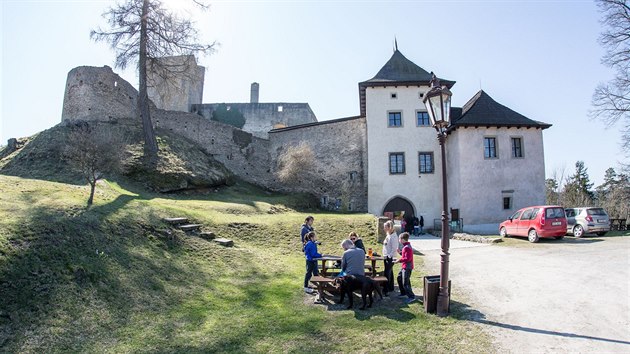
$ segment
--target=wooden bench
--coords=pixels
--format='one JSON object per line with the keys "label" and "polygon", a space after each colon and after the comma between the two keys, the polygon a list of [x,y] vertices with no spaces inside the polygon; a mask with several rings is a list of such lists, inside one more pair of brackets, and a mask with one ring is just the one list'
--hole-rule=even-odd
{"label": "wooden bench", "polygon": [[334,280],[334,278],[329,278],[322,276],[315,276],[311,277],[310,282],[314,284],[317,288],[318,296],[318,301],[324,301],[324,291],[327,290],[334,290],[338,289],[333,286]]}

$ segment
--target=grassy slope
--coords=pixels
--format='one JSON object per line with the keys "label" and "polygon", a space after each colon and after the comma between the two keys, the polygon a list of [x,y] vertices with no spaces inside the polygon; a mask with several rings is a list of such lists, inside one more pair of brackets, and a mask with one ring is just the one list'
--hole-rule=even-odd
{"label": "grassy slope", "polygon": [[[420,304],[402,305],[396,300],[384,300],[368,311],[349,311],[339,306],[312,305],[312,297],[301,292],[304,264],[297,240],[298,228],[305,215],[298,197],[271,195],[241,183],[204,196],[177,197],[131,192],[132,188],[104,183],[99,186],[94,207],[87,212],[83,208],[88,189],[72,185],[0,175],[0,352],[208,352],[221,351],[244,352],[485,352],[491,350],[488,338],[478,327],[463,319],[466,309],[455,302],[455,317],[441,319],[424,313]],[[372,216],[360,214],[346,215],[314,213],[323,243],[320,251],[339,254],[338,242],[352,229],[365,236],[374,233]],[[219,235],[235,239],[235,248],[224,248],[196,237],[164,232],[161,217],[185,215],[205,224]],[[419,289],[420,279],[417,271],[412,280]],[[376,246],[371,237],[365,237],[366,246]]]}

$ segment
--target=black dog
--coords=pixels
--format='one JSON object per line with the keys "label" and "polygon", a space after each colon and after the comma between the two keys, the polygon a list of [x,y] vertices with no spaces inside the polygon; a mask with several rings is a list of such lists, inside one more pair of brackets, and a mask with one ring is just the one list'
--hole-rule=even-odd
{"label": "black dog", "polygon": [[357,275],[346,275],[346,276],[335,278],[334,284],[339,287],[341,294],[340,299],[338,303],[342,304],[346,293],[349,299],[349,304],[348,309],[353,308],[353,291],[360,289],[363,303],[363,306],[359,309],[364,310],[366,306],[366,296],[369,296],[370,301],[368,307],[371,307],[373,303],[373,292],[375,291],[379,294],[381,299],[383,299],[383,295],[381,289],[375,281],[369,277]]}

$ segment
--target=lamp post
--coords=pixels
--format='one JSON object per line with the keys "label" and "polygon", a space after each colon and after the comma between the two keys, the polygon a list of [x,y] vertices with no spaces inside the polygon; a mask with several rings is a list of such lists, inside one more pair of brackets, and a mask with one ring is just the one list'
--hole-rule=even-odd
{"label": "lamp post", "polygon": [[445,147],[445,143],[447,135],[447,130],[450,123],[451,93],[449,89],[445,86],[441,86],[439,79],[433,73],[430,84],[431,88],[424,96],[423,101],[427,108],[429,117],[433,126],[436,130],[439,143],[441,149],[442,179],[443,208],[441,218],[442,223],[441,250],[440,284],[437,305],[437,312],[438,316],[447,316],[449,312],[450,293],[449,286],[449,249],[450,243],[449,238],[447,184]]}

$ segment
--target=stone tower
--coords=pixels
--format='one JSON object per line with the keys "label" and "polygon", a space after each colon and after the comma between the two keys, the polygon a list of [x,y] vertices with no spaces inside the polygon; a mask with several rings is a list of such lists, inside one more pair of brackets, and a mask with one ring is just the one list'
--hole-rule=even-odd
{"label": "stone tower", "polygon": [[73,69],[68,73],[64,97],[62,116],[62,121],[74,120],[103,121],[115,121],[121,119],[132,119],[136,118],[138,92],[134,87],[119,76],[108,66],[101,67],[81,66]]}
{"label": "stone tower", "polygon": [[194,55],[178,56],[164,57],[147,62],[147,92],[149,97],[155,104],[157,108],[168,110],[189,112],[192,104],[202,104],[205,67],[197,65]]}
{"label": "stone tower", "polygon": [[256,82],[255,82],[251,84],[250,101],[250,103],[259,103],[259,84]]}

